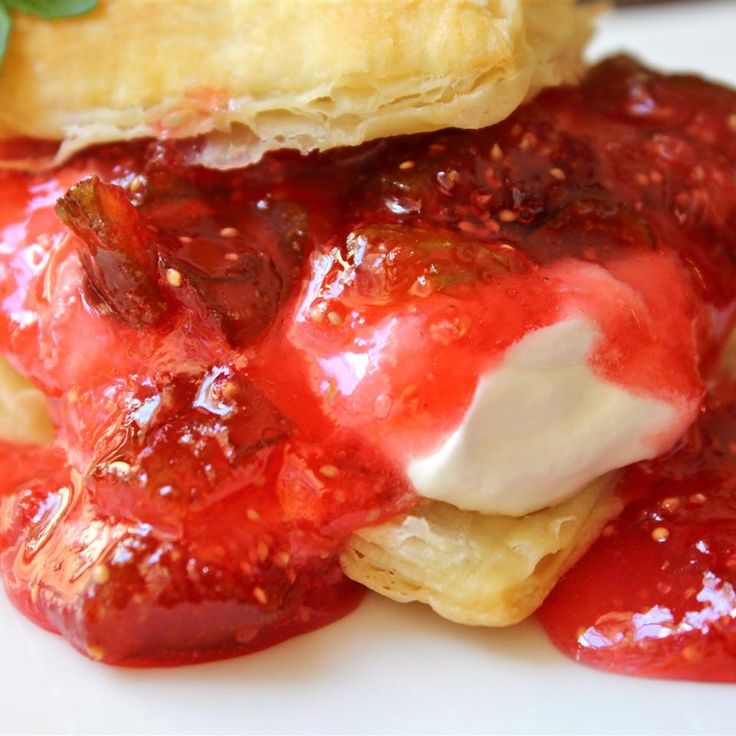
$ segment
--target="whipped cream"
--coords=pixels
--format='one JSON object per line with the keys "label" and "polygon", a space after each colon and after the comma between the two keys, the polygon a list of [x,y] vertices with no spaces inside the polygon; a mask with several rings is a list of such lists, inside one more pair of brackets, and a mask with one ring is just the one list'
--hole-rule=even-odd
{"label": "whipped cream", "polygon": [[660,454],[677,439],[693,419],[691,408],[638,393],[597,376],[586,362],[601,336],[595,322],[585,317],[574,317],[531,332],[506,351],[503,361],[480,378],[471,404],[462,421],[440,447],[428,455],[409,461],[407,474],[419,495],[451,504],[464,510],[520,516],[565,500],[595,478],[607,472]]}

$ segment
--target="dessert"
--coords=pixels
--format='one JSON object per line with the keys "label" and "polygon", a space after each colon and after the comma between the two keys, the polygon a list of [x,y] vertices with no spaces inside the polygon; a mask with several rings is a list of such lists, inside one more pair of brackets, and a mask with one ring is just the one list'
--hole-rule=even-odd
{"label": "dessert", "polygon": [[[511,113],[524,97],[574,76],[589,16],[566,3],[448,4],[454,26],[472,29],[466,42],[447,48],[453,83],[406,104],[405,89],[379,64],[370,80],[383,79],[391,100],[366,114],[364,89],[304,85],[325,69],[280,69],[300,104],[274,115],[272,99],[201,88],[176,99],[144,89],[133,107],[125,84],[103,115],[98,104],[103,75],[60,98],[52,84],[23,99],[7,70],[46,75],[43,64],[23,66],[23,39],[51,38],[49,27],[26,20],[0,80],[4,131],[64,141],[5,143],[0,181],[0,347],[13,369],[37,386],[36,392],[4,365],[7,417],[3,452],[0,492],[0,558],[8,594],[21,610],[95,659],[130,665],[187,663],[253,651],[335,619],[356,605],[361,589],[349,577],[398,600],[423,600],[448,618],[466,623],[503,626],[530,614],[603,529],[602,538],[557,589],[540,615],[558,644],[598,665],[642,673],[734,679],[728,651],[730,611],[711,602],[728,600],[728,539],[707,523],[711,512],[725,529],[730,522],[727,487],[714,489],[715,507],[693,489],[693,456],[710,471],[728,469],[709,418],[728,414],[729,380],[722,358],[733,324],[736,127],[736,93],[693,78],[659,75],[624,57],[602,62],[574,84],[546,89]],[[703,522],[719,550],[698,569],[711,598],[687,594],[694,581],[672,572],[663,593],[660,572],[642,564],[638,585],[607,599],[606,544],[620,565],[639,565],[643,509],[651,562]],[[382,14],[382,35],[397,42],[411,28],[418,40],[396,53],[415,77],[426,64],[427,3],[360,5],[360,12]],[[252,18],[254,39],[293,15],[296,38],[317,33],[306,4],[285,3]],[[670,637],[670,660],[645,661],[637,621],[642,603]],[[140,19],[138,7],[110,2],[67,32],[97,34],[101,24]],[[347,30],[357,18],[338,3],[325,28]],[[673,472],[683,488],[663,498],[647,489]],[[244,27],[243,4],[225,3],[226,29]],[[477,47],[487,67],[457,81]],[[338,80],[367,81],[353,68],[333,70]],[[53,433],[39,410],[39,389],[46,397]],[[357,97],[356,123],[339,105]],[[181,23],[197,15],[196,5],[181,5]],[[678,531],[666,526],[663,514],[677,515]]]}

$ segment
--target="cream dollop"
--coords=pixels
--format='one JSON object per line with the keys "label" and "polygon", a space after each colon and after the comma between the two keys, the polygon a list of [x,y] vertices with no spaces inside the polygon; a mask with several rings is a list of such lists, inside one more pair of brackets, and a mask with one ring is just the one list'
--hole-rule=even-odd
{"label": "cream dollop", "polygon": [[531,332],[507,350],[502,362],[480,378],[471,404],[462,421],[440,447],[427,456],[412,459],[406,468],[409,477],[419,495],[449,503],[459,508],[486,513],[520,516],[565,500],[598,476],[628,464],[658,456],[677,439],[693,419],[691,407],[634,392],[596,375],[587,362],[601,335],[593,320],[580,315]]}

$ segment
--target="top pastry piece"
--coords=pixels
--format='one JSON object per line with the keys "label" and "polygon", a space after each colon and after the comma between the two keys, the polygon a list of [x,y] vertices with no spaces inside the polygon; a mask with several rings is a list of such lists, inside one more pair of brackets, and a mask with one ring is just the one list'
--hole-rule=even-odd
{"label": "top pastry piece", "polygon": [[90,144],[143,137],[206,137],[200,161],[214,167],[240,166],[258,160],[268,149],[293,148],[303,152],[359,143],[379,137],[454,127],[478,128],[500,121],[540,87],[573,80],[581,68],[580,53],[590,33],[593,13],[569,0],[390,0],[177,0],[100,0],[99,7],[87,16],[51,22],[16,12],[7,56],[0,71],[0,139],[22,136],[61,141],[57,161]]}

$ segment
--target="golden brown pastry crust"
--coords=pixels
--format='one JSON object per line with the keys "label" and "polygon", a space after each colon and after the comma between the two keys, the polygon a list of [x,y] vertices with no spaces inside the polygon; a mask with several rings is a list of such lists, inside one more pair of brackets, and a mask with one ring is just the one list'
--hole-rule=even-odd
{"label": "golden brown pastry crust", "polygon": [[620,512],[620,502],[614,492],[615,474],[598,479],[566,502],[519,518],[464,511],[444,503],[431,501],[420,504],[409,513],[381,525],[361,530],[353,536],[341,560],[347,576],[398,602],[420,601],[429,605],[442,616],[458,623],[489,626],[507,626],[523,620],[539,606],[561,576],[587,549],[598,536],[604,524]]}
{"label": "golden brown pastry crust", "polygon": [[268,149],[287,147],[304,151],[356,144],[377,137],[457,126],[475,128],[498,122],[539,87],[573,79],[580,69],[580,52],[591,31],[591,11],[573,7],[573,0],[199,0],[101,0],[99,8],[87,16],[50,22],[16,12],[7,56],[0,72],[0,137],[27,136],[63,141],[60,158],[91,143],[147,136],[182,137],[207,134],[204,162],[220,166],[240,165],[257,159]]}
{"label": "golden brown pastry crust", "polygon": [[16,372],[4,358],[0,357],[0,439],[23,443],[48,444],[53,438],[53,430],[48,413],[48,406],[44,395]]}

